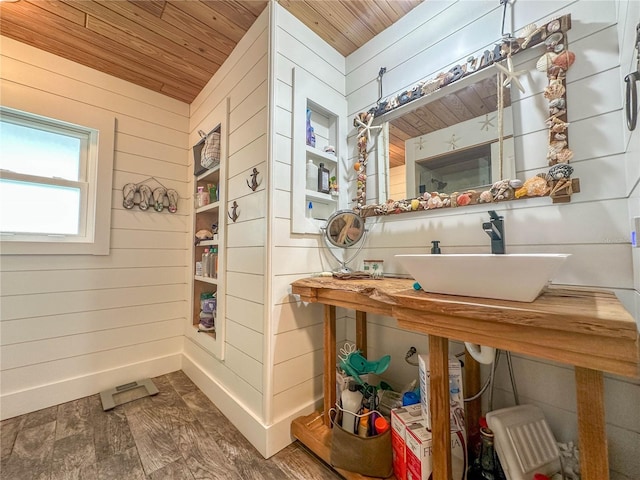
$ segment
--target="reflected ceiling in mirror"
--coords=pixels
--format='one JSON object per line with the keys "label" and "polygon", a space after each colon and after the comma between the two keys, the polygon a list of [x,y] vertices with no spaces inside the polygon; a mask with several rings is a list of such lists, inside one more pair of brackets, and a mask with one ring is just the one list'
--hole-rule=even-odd
{"label": "reflected ceiling in mirror", "polygon": [[513,155],[513,124],[511,116],[511,102],[509,89],[502,87],[502,111],[498,112],[498,100],[497,77],[493,72],[482,73],[476,81],[425,103],[418,101],[413,109],[388,122],[388,163],[382,160],[386,176],[387,198],[398,199],[412,198],[424,193],[435,191],[441,193],[483,188],[503,178],[515,176],[515,167]]}
{"label": "reflected ceiling in mirror", "polygon": [[[448,94],[439,99],[425,104],[399,117],[389,121],[389,162],[390,168],[405,164],[405,141],[411,138],[419,137],[462,122],[497,111],[497,96],[496,75],[491,75],[459,90]],[[510,96],[505,95],[505,107],[511,107]]]}

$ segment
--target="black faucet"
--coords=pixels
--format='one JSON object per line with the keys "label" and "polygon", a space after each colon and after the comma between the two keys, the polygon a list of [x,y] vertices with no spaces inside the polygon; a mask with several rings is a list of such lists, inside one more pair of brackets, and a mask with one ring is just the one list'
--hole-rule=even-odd
{"label": "black faucet", "polygon": [[490,218],[490,222],[484,222],[482,226],[484,230],[489,236],[491,239],[491,254],[505,254],[504,231],[504,226],[503,217],[498,215],[495,211],[489,211]]}

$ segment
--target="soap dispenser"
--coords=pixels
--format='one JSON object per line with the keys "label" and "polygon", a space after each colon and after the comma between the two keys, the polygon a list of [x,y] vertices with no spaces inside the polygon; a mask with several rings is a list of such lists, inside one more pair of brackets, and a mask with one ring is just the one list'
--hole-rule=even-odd
{"label": "soap dispenser", "polygon": [[441,254],[441,250],[439,246],[440,241],[432,241],[431,254]]}

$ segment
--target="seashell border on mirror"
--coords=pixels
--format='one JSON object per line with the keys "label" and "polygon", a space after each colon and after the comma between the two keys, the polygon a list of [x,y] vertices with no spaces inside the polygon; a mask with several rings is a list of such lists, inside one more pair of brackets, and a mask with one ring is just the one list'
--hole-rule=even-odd
{"label": "seashell border on mirror", "polygon": [[[455,66],[447,72],[441,72],[433,78],[424,80],[403,92],[380,101],[370,109],[357,115],[352,122],[357,131],[357,144],[358,156],[354,166],[357,178],[357,184],[354,211],[363,217],[403,213],[415,211],[457,207],[543,196],[550,196],[554,203],[565,203],[570,201],[572,194],[580,191],[579,179],[570,178],[574,168],[567,166],[574,153],[569,149],[566,89],[566,73],[576,60],[575,54],[569,50],[568,39],[566,33],[571,27],[571,15],[567,14],[553,19],[540,27],[530,23],[514,38],[505,38],[498,43],[493,51],[486,50],[481,55],[468,57],[466,63]],[[519,179],[503,179],[493,184],[485,191],[470,190],[450,193],[426,192],[414,198],[396,200],[390,199],[380,204],[366,204],[366,185],[369,141],[373,129],[380,128],[372,125],[374,119],[419,98],[429,95],[443,87],[480,70],[507,59],[510,65],[512,55],[542,44],[545,50],[536,64],[536,70],[546,74],[549,82],[542,93],[548,102],[548,117],[545,122],[548,129],[547,159],[550,171],[537,173],[534,177],[523,181]],[[517,72],[510,72],[515,83]],[[559,164],[566,164],[567,168],[553,167]]]}

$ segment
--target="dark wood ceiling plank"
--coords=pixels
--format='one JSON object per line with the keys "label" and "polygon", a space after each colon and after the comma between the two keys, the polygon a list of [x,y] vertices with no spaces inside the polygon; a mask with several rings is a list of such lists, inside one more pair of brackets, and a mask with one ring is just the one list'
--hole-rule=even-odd
{"label": "dark wood ceiling plank", "polygon": [[[491,76],[481,81],[475,83],[470,86],[479,96],[488,110],[491,111],[496,110],[497,100],[497,75],[491,75]],[[510,89],[503,87],[504,96],[503,100],[505,108],[511,105]]]}
{"label": "dark wood ceiling plank", "polygon": [[480,97],[484,98],[498,95],[497,94],[497,75],[492,75],[483,80],[470,85],[471,89],[472,87]]}
{"label": "dark wood ceiling plank", "polygon": [[420,108],[416,109],[415,114],[419,117],[419,122],[423,125],[427,125],[422,127],[422,134],[428,133],[445,127],[448,125],[435,114],[430,109],[430,103]]}
{"label": "dark wood ceiling plank", "polygon": [[157,17],[161,18],[163,12],[166,4],[166,0],[127,0],[131,3],[133,3],[140,8]]}
{"label": "dark wood ceiling plank", "polygon": [[363,0],[352,0],[345,3],[345,7],[358,16],[371,32],[380,32],[391,25],[394,22],[380,6],[385,3],[381,3]]}
{"label": "dark wood ceiling plank", "polygon": [[165,50],[157,47],[140,39],[136,36],[129,35],[125,32],[114,27],[108,23],[89,15],[87,21],[87,29],[113,41],[140,54],[140,63],[143,65],[151,65],[158,69],[165,72],[176,80],[181,81],[185,73],[189,78],[196,79],[202,86],[209,80],[217,68],[213,68],[208,72],[199,68],[197,63],[190,63],[181,58],[171,54]]}
{"label": "dark wood ceiling plank", "polygon": [[336,1],[329,3],[315,0],[306,0],[305,3],[316,11],[318,17],[326,19],[327,22],[333,25],[341,31],[357,45],[362,45],[370,40],[374,35],[372,31],[368,29],[358,16],[353,13],[340,1]]}
{"label": "dark wood ceiling plank", "polygon": [[240,27],[228,18],[218,11],[212,9],[206,4],[202,2],[186,2],[176,2],[172,4],[174,6],[185,14],[209,28],[226,37],[235,43],[239,42],[246,32]]}
{"label": "dark wood ceiling plank", "polygon": [[36,5],[46,11],[70,21],[80,26],[84,26],[86,22],[86,14],[83,12],[63,2],[51,0],[26,0],[30,3],[38,4]]}
{"label": "dark wood ceiling plank", "polygon": [[210,61],[222,65],[228,56],[196,36],[191,34],[191,32],[174,26],[161,19],[150,14],[136,5],[128,2],[104,0],[96,0],[96,2],[143,26],[149,30],[167,38],[173,42],[184,47]]}
{"label": "dark wood ceiling plank", "polygon": [[410,138],[411,138],[409,134],[400,128],[392,122],[389,125],[389,138],[394,140],[393,144],[394,143],[401,142],[403,143]]}
{"label": "dark wood ceiling plank", "polygon": [[280,0],[280,4],[333,47],[341,54],[345,56],[351,53],[357,49],[357,45],[348,38],[342,31],[312,10],[307,7],[307,3],[297,0]]}
{"label": "dark wood ceiling plank", "polygon": [[[183,79],[171,79],[171,73],[163,70],[164,66],[150,58],[145,59],[137,52],[131,50],[105,37],[98,35],[83,27],[56,16],[42,14],[42,10],[36,5],[23,2],[8,4],[11,8],[2,8],[3,21],[10,18],[15,23],[28,29],[47,33],[48,39],[57,39],[68,46],[68,52],[55,53],[70,59],[71,52],[76,49],[85,52],[85,57],[83,61],[78,62],[120,78],[130,77],[128,70],[156,81],[161,84],[173,82],[195,97],[206,82],[199,82],[195,80],[187,82]],[[93,56],[101,59],[98,66],[94,66]],[[39,19],[35,23],[34,18]],[[52,50],[42,48],[47,51]]]}
{"label": "dark wood ceiling plank", "polygon": [[357,0],[363,3],[363,9],[367,9],[371,8],[371,4],[375,3],[376,7],[391,23],[395,23],[401,16],[394,9],[390,7],[389,3],[385,1],[379,1],[371,2],[367,0]]}
{"label": "dark wood ceiling plank", "polygon": [[411,115],[407,114],[393,121],[393,125],[406,134],[407,138],[413,138],[418,136],[423,133],[424,125],[420,128],[415,119],[411,117]]}
{"label": "dark wood ceiling plank", "polygon": [[[202,2],[214,11],[224,16],[245,31],[251,27],[255,21],[258,15],[253,13],[242,5],[243,2],[238,2],[218,0],[203,0]],[[266,6],[266,1],[263,2]]]}
{"label": "dark wood ceiling plank", "polygon": [[181,30],[188,32],[192,35],[202,39],[202,41],[206,43],[220,52],[226,57],[231,53],[236,44],[235,42],[217,32],[214,34],[202,23],[198,20],[185,13],[172,3],[168,3],[165,8],[162,18],[163,21]]}
{"label": "dark wood ceiling plank", "polygon": [[488,113],[491,111],[485,104],[482,99],[473,88],[469,87],[462,89],[456,93],[457,97],[463,102],[467,109],[472,113],[473,117],[477,117]]}
{"label": "dark wood ceiling plank", "polygon": [[397,18],[401,18],[403,16],[407,14],[414,8],[418,5],[424,1],[422,0],[376,0],[376,1],[387,4],[389,8],[396,12]]}
{"label": "dark wood ceiling plank", "polygon": [[[99,48],[84,48],[76,41],[72,44],[67,43],[70,37],[47,38],[42,36],[37,26],[32,23],[26,23],[20,20],[16,21],[16,14],[8,13],[0,6],[0,15],[2,15],[2,34],[19,41],[48,52],[105,73],[111,68],[112,61],[101,58]],[[152,90],[157,91],[162,87],[162,81],[149,78],[146,74],[125,69],[117,76],[122,79]],[[36,30],[32,30],[35,26]]]}
{"label": "dark wood ceiling plank", "polygon": [[405,163],[405,150],[395,150],[393,145],[391,145],[389,155],[389,164],[390,168],[392,168],[406,164]]}
{"label": "dark wood ceiling plank", "polygon": [[[194,69],[189,64],[194,65],[197,70],[194,75],[207,75],[208,79],[219,68],[220,64],[208,60],[186,48],[130,19],[123,16],[97,2],[85,0],[80,2],[71,0],[77,7],[94,19],[93,25],[89,20],[87,27],[126,46],[137,50],[144,54],[158,58],[167,63],[170,70],[174,64],[174,69],[183,68]],[[62,0],[68,3],[70,0]]]}
{"label": "dark wood ceiling plank", "polygon": [[[262,12],[268,3],[268,0],[231,0],[226,3],[238,4],[238,6],[247,10],[253,14],[257,18]],[[218,0],[211,0],[216,1]]]}
{"label": "dark wood ceiling plank", "polygon": [[455,123],[459,123],[474,118],[473,114],[467,107],[456,93],[453,93],[446,95],[440,99],[441,102],[450,114],[451,114],[455,117],[456,121]]}
{"label": "dark wood ceiling plank", "polygon": [[447,125],[453,125],[458,123],[457,117],[453,114],[441,100],[435,100],[429,104],[429,109],[436,117]]}
{"label": "dark wood ceiling plank", "polygon": [[[225,60],[237,43],[268,5],[267,0],[24,0],[15,4],[1,6],[0,11],[10,16],[3,18],[2,33],[39,48],[184,101],[191,101]],[[280,4],[343,55],[347,56],[424,0],[279,0]]]}

